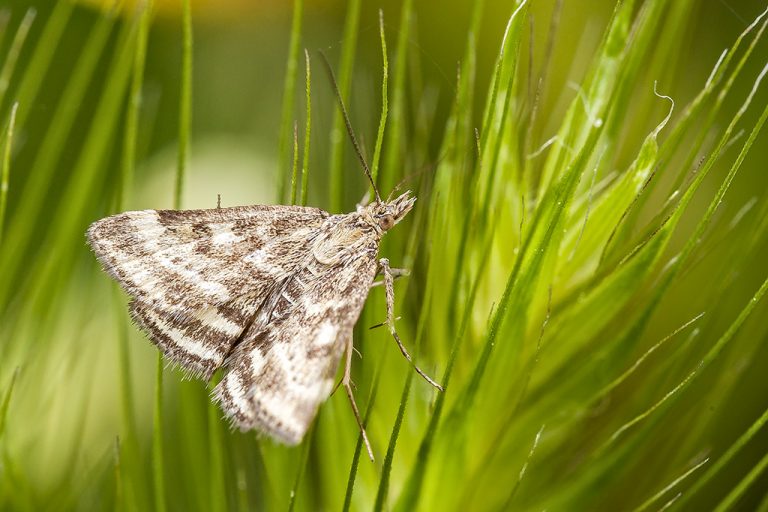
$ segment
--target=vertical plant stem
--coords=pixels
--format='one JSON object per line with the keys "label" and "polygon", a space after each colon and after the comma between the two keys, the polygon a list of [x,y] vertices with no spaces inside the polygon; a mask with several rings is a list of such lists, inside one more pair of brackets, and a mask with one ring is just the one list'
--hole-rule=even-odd
{"label": "vertical plant stem", "polygon": [[[342,47],[342,52],[338,84],[339,88],[339,93],[343,101],[347,102],[348,99],[356,47],[360,13],[360,0],[350,0],[347,9]],[[344,180],[342,163],[343,159],[344,124],[341,112],[337,109],[335,113],[331,130],[329,175],[330,183],[330,206],[331,212],[337,212],[341,210],[343,203],[344,190],[343,185]]]}
{"label": "vertical plant stem", "polygon": [[[190,0],[184,0],[182,4],[183,16],[183,37],[182,72],[179,119],[179,138],[176,175],[173,205],[175,209],[181,209],[185,173],[187,161],[189,140],[191,128],[192,47],[193,43],[191,7]],[[166,509],[165,497],[162,408],[163,396],[163,364],[162,353],[158,352],[157,361],[156,384],[154,419],[153,456],[153,462],[155,490],[155,509],[160,512]]]}
{"label": "vertical plant stem", "polygon": [[308,186],[309,164],[311,133],[311,69],[309,52],[305,49],[306,81],[306,95],[305,99],[306,105],[305,134],[305,139],[303,151],[301,189],[301,193],[300,204],[305,207],[307,203]]}
{"label": "vertical plant stem", "polygon": [[13,394],[15,384],[17,380],[19,372],[18,366],[14,371],[11,377],[9,385],[2,402],[0,406],[0,440],[2,438],[5,428],[7,418],[7,414],[10,404],[11,399]]}
{"label": "vertical plant stem", "polygon": [[293,150],[291,182],[290,201],[290,205],[296,205],[297,197],[298,175],[299,142],[298,139],[298,125],[297,121],[294,121],[293,132]]}
{"label": "vertical plant stem", "polygon": [[189,141],[191,129],[192,66],[193,45],[192,22],[190,0],[183,0],[183,44],[181,90],[180,97],[179,139],[175,194],[174,195],[174,209],[181,209],[184,182],[185,178]]}
{"label": "vertical plant stem", "polygon": [[0,108],[3,104],[3,101],[9,85],[19,54],[28,34],[36,15],[36,10],[33,8],[29,8],[21,22],[15,34],[9,50],[5,56],[3,65],[0,71]]}
{"label": "vertical plant stem", "polygon": [[305,473],[311,445],[314,434],[316,422],[314,422],[312,426],[305,436],[302,446],[301,455],[296,471],[296,474],[290,495],[288,506],[288,511],[291,512],[295,509],[296,499],[303,474]]}
{"label": "vertical plant stem", "polygon": [[277,202],[282,203],[286,198],[286,176],[288,153],[288,141],[291,135],[291,121],[294,103],[297,73],[297,65],[302,24],[303,0],[294,0],[289,49],[283,94],[281,124],[278,146],[278,177]]}
{"label": "vertical plant stem", "polygon": [[399,23],[399,29],[395,53],[394,75],[392,106],[390,128],[387,132],[387,143],[382,176],[379,180],[380,189],[387,191],[394,185],[395,180],[393,175],[400,164],[401,135],[405,133],[404,122],[405,82],[408,57],[408,44],[412,22],[413,0],[404,0]]}
{"label": "vertical plant stem", "polygon": [[[147,41],[152,10],[152,0],[148,0],[144,5],[140,20],[133,65],[133,75],[130,87],[129,98],[129,105],[126,115],[126,122],[123,145],[121,172],[121,178],[117,191],[115,201],[115,211],[119,212],[124,209],[125,198],[132,184],[132,179],[135,169],[136,147],[139,113],[142,101],[142,90],[146,53]],[[128,325],[125,319],[123,297],[115,285],[114,292],[116,311],[120,319],[118,339],[119,343],[119,359],[121,390],[121,403],[123,415],[124,439],[124,445],[132,447],[135,440],[134,400],[132,391],[130,355],[128,344]]]}
{"label": "vertical plant stem", "polygon": [[163,386],[163,364],[162,353],[158,352],[157,356],[156,373],[156,381],[153,428],[152,459],[154,490],[154,499],[155,511],[162,512],[166,511],[165,500],[164,467],[163,454],[163,443],[162,406],[163,398],[162,394]]}
{"label": "vertical plant stem", "polygon": [[379,9],[379,25],[382,53],[383,65],[382,88],[382,108],[375,145],[374,154],[371,165],[372,179],[375,184],[378,173],[380,156],[383,138],[387,120],[388,110],[388,93],[387,89],[388,83],[388,64],[387,49],[384,28],[384,21],[383,10]]}
{"label": "vertical plant stem", "polygon": [[11,110],[6,135],[2,163],[2,170],[0,174],[0,246],[2,245],[5,215],[7,204],[7,196],[9,188],[10,170],[10,159],[16,115],[18,108],[18,102],[15,102]]}
{"label": "vertical plant stem", "polygon": [[223,439],[221,425],[221,413],[216,405],[208,403],[209,454],[210,456],[210,493],[211,501],[209,507],[209,511],[222,511],[228,509],[227,503],[226,478],[230,469],[225,467],[224,456],[222,448]]}

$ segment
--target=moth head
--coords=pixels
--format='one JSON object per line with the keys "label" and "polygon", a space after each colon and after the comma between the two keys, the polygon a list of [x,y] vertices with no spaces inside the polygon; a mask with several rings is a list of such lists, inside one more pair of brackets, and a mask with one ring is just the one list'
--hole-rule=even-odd
{"label": "moth head", "polygon": [[375,202],[370,205],[372,209],[372,217],[382,232],[386,232],[401,220],[412,208],[417,198],[411,196],[410,190],[403,194],[393,200],[384,202]]}

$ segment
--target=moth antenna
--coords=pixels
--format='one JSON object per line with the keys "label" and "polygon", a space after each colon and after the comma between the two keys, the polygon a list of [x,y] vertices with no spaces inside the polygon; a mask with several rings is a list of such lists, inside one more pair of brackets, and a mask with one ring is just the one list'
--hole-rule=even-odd
{"label": "moth antenna", "polygon": [[374,191],[377,203],[381,203],[381,197],[373,179],[371,171],[366,162],[352,128],[350,120],[331,66],[324,52],[321,49],[319,52],[321,56],[325,67],[328,73],[336,96],[339,103],[348,134],[350,138],[355,151],[367,177],[371,184]]}

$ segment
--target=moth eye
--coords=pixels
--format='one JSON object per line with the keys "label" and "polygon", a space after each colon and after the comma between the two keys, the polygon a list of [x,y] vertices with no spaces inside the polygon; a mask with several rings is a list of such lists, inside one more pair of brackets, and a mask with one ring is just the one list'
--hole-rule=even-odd
{"label": "moth eye", "polygon": [[394,224],[394,219],[392,215],[383,215],[379,220],[379,224],[382,229],[386,231],[387,230],[391,228]]}

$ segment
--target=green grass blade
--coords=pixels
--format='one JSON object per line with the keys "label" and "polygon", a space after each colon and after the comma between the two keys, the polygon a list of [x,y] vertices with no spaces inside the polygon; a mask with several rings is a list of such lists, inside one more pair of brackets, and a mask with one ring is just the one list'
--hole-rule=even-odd
{"label": "green grass blade", "polygon": [[[345,495],[344,503],[342,507],[343,512],[348,512],[351,507],[355,481],[363,446],[363,440],[362,433],[359,433],[355,448],[349,473]],[[388,352],[382,349],[381,355],[377,361],[377,366],[372,383],[365,412],[363,418],[363,427],[365,428],[368,424],[377,396],[383,368],[385,363]]]}
{"label": "green grass blade", "polygon": [[164,471],[163,412],[163,375],[164,363],[161,352],[157,354],[153,418],[152,455],[152,469],[154,488],[154,506],[155,510],[162,512],[166,510],[166,496]]}
{"label": "green grass blade", "polygon": [[[77,106],[81,103],[86,92],[89,79],[93,76],[99,58],[103,52],[114,23],[114,16],[104,16],[96,24],[89,35],[79,59],[69,78],[61,98],[53,114],[44,139],[32,165],[35,170],[25,182],[19,193],[19,205],[10,223],[6,234],[7,238],[13,241],[14,250],[0,253],[0,262],[9,275],[16,275],[16,271],[27,254],[26,250],[31,242],[34,231],[30,229],[29,219],[38,219],[41,206],[44,202],[47,185],[53,178],[59,158],[65,147],[67,137],[70,133],[78,111]],[[19,109],[16,124],[22,127],[26,108],[23,98],[29,98],[31,90],[36,88],[37,84],[31,83],[32,77],[41,78],[36,76],[38,60],[33,60],[31,67],[27,69],[19,90]],[[44,44],[57,45],[56,41],[47,39],[38,43],[33,59],[40,59],[41,65],[46,65],[47,54],[39,47]],[[5,304],[13,284],[12,280],[5,280],[0,283],[0,304]],[[45,37],[50,27],[57,29],[55,11],[46,26]],[[80,169],[87,154],[83,153],[82,159],[75,167]],[[59,37],[60,33],[53,33],[50,38]],[[102,106],[102,113],[108,107]],[[61,5],[70,3],[61,1]],[[62,16],[70,14],[66,11]]]}
{"label": "green grass blade", "polygon": [[297,191],[299,176],[298,177],[299,169],[299,151],[298,128],[298,123],[294,121],[293,132],[293,151],[291,180],[290,201],[291,205],[297,205]]}
{"label": "green grass blade", "polygon": [[657,493],[652,496],[635,509],[635,512],[640,512],[646,510],[658,501],[666,494],[708,462],[710,459],[704,459],[686,471],[680,476],[671,482]]}
{"label": "green grass blade", "polygon": [[[344,198],[343,154],[345,137],[344,130],[344,125],[341,112],[337,109],[334,114],[330,136],[330,158],[328,175],[330,183],[330,212],[336,213],[342,210]],[[348,102],[357,43],[357,37],[359,24],[361,4],[361,0],[350,0],[347,9],[342,42],[342,51],[338,81],[339,93],[343,101]]]}
{"label": "green grass blade", "polygon": [[305,74],[306,78],[305,99],[306,104],[305,125],[305,139],[303,151],[301,181],[301,190],[300,203],[302,207],[307,205],[309,170],[309,164],[311,133],[311,69],[309,52],[305,49]]}
{"label": "green grass blade", "polygon": [[738,501],[752,484],[761,477],[761,475],[768,466],[768,453],[766,453],[752,469],[729,493],[717,506],[714,510],[716,512],[723,512],[734,509]]}
{"label": "green grass blade", "polygon": [[4,58],[2,68],[0,68],[0,106],[3,105],[4,99],[20,53],[36,15],[36,10],[30,7],[26,12],[15,34],[10,47]]}
{"label": "green grass blade", "polygon": [[0,406],[0,439],[2,439],[3,434],[4,434],[7,422],[7,416],[13,394],[14,388],[16,382],[20,371],[18,367],[13,372],[11,378]]}
{"label": "green grass blade", "polygon": [[686,490],[681,499],[676,503],[675,507],[679,509],[683,507],[692,497],[694,497],[708,485],[712,480],[747,444],[760,430],[768,421],[768,409],[734,442],[728,447],[727,451],[718,458],[690,488]]}
{"label": "green grass blade", "polygon": [[34,51],[28,62],[18,88],[19,92],[16,99],[21,107],[18,117],[18,125],[24,126],[30,107],[35,104],[35,100],[40,89],[43,85],[46,71],[50,68],[54,53],[59,44],[75,5],[71,2],[56,2],[54,9],[50,15],[42,32],[36,42]]}
{"label": "green grass blade", "polygon": [[[390,118],[390,128],[386,134],[387,138],[383,172],[376,182],[385,195],[394,187],[396,171],[402,166],[401,143],[405,130],[404,122],[405,112],[405,90],[407,75],[408,47],[413,15],[413,0],[404,0],[401,10],[398,35],[395,52],[395,64],[393,72],[394,81],[392,95],[392,108],[387,104],[387,114]],[[382,114],[384,114],[384,107],[387,96],[385,87],[387,83],[386,72],[382,84]],[[383,55],[386,60],[383,28],[380,27]],[[384,68],[388,69],[388,62],[384,59]],[[380,121],[380,131],[382,122]]]}
{"label": "green grass blade", "polygon": [[297,78],[297,73],[301,34],[302,30],[303,0],[294,0],[290,35],[290,39],[286,70],[284,81],[281,122],[278,145],[277,196],[278,205],[286,200],[288,160],[288,146],[292,133],[291,129],[294,104],[294,100]]}
{"label": "green grass blade", "polygon": [[10,176],[10,167],[11,153],[13,141],[13,134],[18,106],[17,102],[12,107],[3,143],[4,148],[2,162],[2,168],[0,171],[0,247],[2,246],[5,221],[5,211],[6,213]]}
{"label": "green grass blade", "polygon": [[388,96],[387,92],[388,82],[388,65],[387,50],[384,26],[384,19],[383,10],[379,9],[379,28],[381,44],[383,66],[382,81],[382,101],[381,114],[376,139],[373,158],[371,165],[372,179],[375,184],[378,174],[381,149],[387,120],[388,110]]}
{"label": "green grass blade", "polygon": [[180,88],[179,121],[179,135],[177,159],[177,168],[174,192],[174,209],[181,209],[188,155],[188,150],[191,132],[192,96],[193,43],[192,16],[190,4],[190,0],[183,0],[182,5],[182,24],[183,30],[182,63]]}

